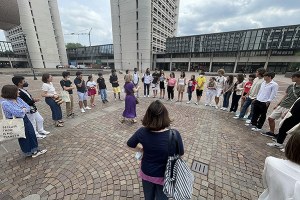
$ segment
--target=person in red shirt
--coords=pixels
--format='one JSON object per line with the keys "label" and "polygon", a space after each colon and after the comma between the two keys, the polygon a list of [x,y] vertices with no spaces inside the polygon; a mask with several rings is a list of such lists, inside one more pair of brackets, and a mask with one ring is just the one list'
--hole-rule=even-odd
{"label": "person in red shirt", "polygon": [[253,82],[253,81],[255,78],[256,77],[255,74],[250,74],[248,80],[249,78],[249,81],[245,83],[244,88],[244,92],[241,98],[241,105],[240,112],[246,99],[246,97],[250,90],[252,86]]}

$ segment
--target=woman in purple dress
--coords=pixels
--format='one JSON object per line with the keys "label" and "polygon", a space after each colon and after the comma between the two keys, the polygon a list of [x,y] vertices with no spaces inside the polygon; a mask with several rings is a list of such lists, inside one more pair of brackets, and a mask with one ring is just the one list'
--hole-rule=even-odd
{"label": "woman in purple dress", "polygon": [[125,103],[125,109],[123,113],[123,118],[121,121],[122,123],[125,122],[125,118],[126,118],[130,119],[132,123],[136,123],[137,122],[136,117],[136,98],[134,94],[134,93],[138,91],[139,87],[139,85],[136,89],[134,85],[132,82],[132,77],[130,74],[126,74],[125,77],[125,81],[124,90],[126,94]]}

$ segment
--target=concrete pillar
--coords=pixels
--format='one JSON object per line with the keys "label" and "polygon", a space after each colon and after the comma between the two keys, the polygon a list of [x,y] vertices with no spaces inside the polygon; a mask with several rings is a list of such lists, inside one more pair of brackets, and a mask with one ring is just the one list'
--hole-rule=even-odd
{"label": "concrete pillar", "polygon": [[172,70],[172,55],[171,53],[170,64],[170,73]]}
{"label": "concrete pillar", "polygon": [[264,67],[264,69],[268,70],[267,69],[269,60],[270,60],[272,50],[269,50],[266,61]]}
{"label": "concrete pillar", "polygon": [[213,58],[213,53],[212,51],[210,58],[209,72],[213,71],[212,70],[212,66]]}
{"label": "concrete pillar", "polygon": [[154,70],[156,68],[156,64],[157,54],[153,54],[153,64]]}
{"label": "concrete pillar", "polygon": [[240,52],[237,52],[237,55],[234,67],[233,73],[236,73],[237,65],[239,61],[240,57]]}
{"label": "concrete pillar", "polygon": [[188,72],[190,72],[191,64],[191,54],[190,52],[189,57],[188,68]]}

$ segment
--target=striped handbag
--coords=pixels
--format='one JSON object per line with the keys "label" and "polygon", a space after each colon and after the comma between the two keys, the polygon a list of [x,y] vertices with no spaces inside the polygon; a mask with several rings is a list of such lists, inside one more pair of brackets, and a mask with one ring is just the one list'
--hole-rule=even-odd
{"label": "striped handbag", "polygon": [[181,159],[180,155],[181,155],[179,151],[180,151],[176,132],[172,130],[170,130],[169,143],[169,153],[175,141],[176,150],[174,155],[172,156],[169,155],[166,167],[164,181],[163,191],[167,197],[172,198],[176,200],[180,200],[191,199],[192,197],[194,178],[192,172],[189,167],[185,162],[185,161]]}

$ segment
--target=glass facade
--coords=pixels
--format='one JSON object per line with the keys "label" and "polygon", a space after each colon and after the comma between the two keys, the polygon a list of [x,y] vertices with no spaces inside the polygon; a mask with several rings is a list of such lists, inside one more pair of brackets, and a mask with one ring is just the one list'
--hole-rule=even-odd
{"label": "glass facade", "polygon": [[279,50],[300,49],[300,25],[294,25],[290,26],[287,26],[268,28],[227,32],[210,34],[192,36],[180,37],[168,38],[166,44],[166,49],[167,53],[192,53],[219,52],[242,51],[256,51]]}
{"label": "glass facade", "polygon": [[96,59],[114,59],[113,44],[108,44],[106,45],[100,45],[88,47],[82,47],[74,49],[67,49],[67,55],[69,60],[90,60],[91,58]]}

